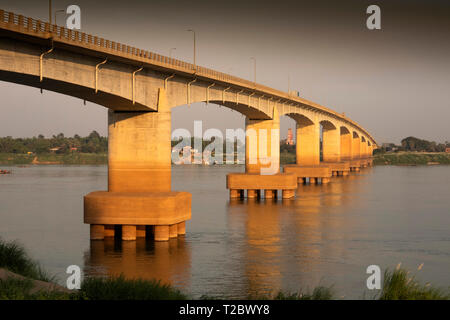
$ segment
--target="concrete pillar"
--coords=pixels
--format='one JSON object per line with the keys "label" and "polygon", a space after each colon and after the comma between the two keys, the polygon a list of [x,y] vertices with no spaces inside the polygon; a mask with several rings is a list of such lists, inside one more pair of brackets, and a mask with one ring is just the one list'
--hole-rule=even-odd
{"label": "concrete pillar", "polygon": [[177,224],[174,224],[169,226],[169,238],[176,238],[178,235],[178,228]]}
{"label": "concrete pillar", "polygon": [[114,237],[115,235],[115,226],[113,225],[105,225],[104,228],[104,237]]}
{"label": "concrete pillar", "polygon": [[122,240],[136,240],[136,226],[134,225],[123,225],[122,228]]}
{"label": "concrete pillar", "polygon": [[168,241],[169,239],[169,226],[167,225],[158,225],[154,226],[154,240],[157,241]]}
{"label": "concrete pillar", "polygon": [[296,160],[297,164],[302,165],[320,165],[320,126],[318,122],[313,123],[297,123],[296,138]]}
{"label": "concrete pillar", "polygon": [[323,162],[339,162],[340,160],[340,130],[337,128],[331,128],[331,124],[323,125]]}
{"label": "concrete pillar", "polygon": [[90,227],[90,239],[93,240],[103,240],[104,238],[104,225],[95,225],[91,224]]}
{"label": "concrete pillar", "polygon": [[360,139],[358,135],[353,135],[352,142],[352,158],[353,160],[357,160],[360,159],[360,143],[361,145]]}
{"label": "concrete pillar", "polygon": [[256,196],[256,190],[249,189],[248,191],[247,189],[247,198],[255,198]]}
{"label": "concrete pillar", "polygon": [[278,113],[275,107],[274,109],[273,120],[253,120],[246,118],[246,153],[245,157],[246,173],[265,174],[274,174],[279,172],[279,154],[280,148],[279,143],[280,135],[279,131],[280,125]]}
{"label": "concrete pillar", "polygon": [[140,226],[136,226],[136,237],[141,238],[145,238],[146,236],[146,226],[144,225],[138,225]]}
{"label": "concrete pillar", "polygon": [[[160,102],[157,112],[122,112],[108,111],[108,130],[109,134],[108,157],[108,190],[112,192],[145,192],[158,191],[165,192],[171,190],[171,112],[164,101]],[[160,91],[160,101],[166,95]]]}
{"label": "concrete pillar", "polygon": [[186,230],[185,223],[184,221],[177,224],[177,231],[178,235],[184,235],[186,234]]}
{"label": "concrete pillar", "polygon": [[367,158],[367,141],[361,141],[360,150],[361,155],[359,156],[362,158]]}
{"label": "concrete pillar", "polygon": [[282,199],[289,199],[294,197],[295,195],[295,191],[293,190],[288,189],[286,190],[282,190]]}
{"label": "concrete pillar", "polygon": [[240,196],[239,191],[236,189],[230,189],[230,198],[239,198]]}
{"label": "concrete pillar", "polygon": [[340,133],[340,147],[341,161],[346,161],[351,160],[352,154],[352,137],[351,133],[342,127],[341,126]]}

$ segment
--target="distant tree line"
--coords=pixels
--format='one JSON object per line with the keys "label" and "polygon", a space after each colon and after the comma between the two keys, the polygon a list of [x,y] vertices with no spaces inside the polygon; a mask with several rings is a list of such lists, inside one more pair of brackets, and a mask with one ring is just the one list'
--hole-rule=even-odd
{"label": "distant tree line", "polygon": [[445,143],[437,143],[433,141],[429,141],[410,136],[401,140],[401,145],[398,146],[392,143],[384,144],[382,146],[378,151],[376,150],[377,153],[381,152],[392,151],[398,151],[435,152],[445,152],[446,148],[450,148],[450,142],[446,141]]}
{"label": "distant tree line", "polygon": [[[86,137],[80,137],[77,133],[72,137],[65,137],[63,133],[47,138],[42,135],[30,138],[13,138],[10,136],[0,138],[0,153],[10,153],[23,154],[30,153],[40,154],[53,152],[60,154],[67,154],[75,152],[88,153],[106,153],[108,149],[108,138],[100,136],[99,132],[93,131]],[[394,144],[385,144],[375,152],[398,151],[444,152],[450,147],[450,142],[438,143],[412,137],[407,137],[401,141],[401,145],[397,146]],[[226,141],[219,138],[214,138],[210,140],[201,140],[202,150],[217,139],[221,139],[215,143],[223,143],[223,152],[226,152]],[[280,143],[280,153],[291,153],[295,154],[296,146]],[[243,142],[239,140],[235,140],[235,150],[243,147]],[[195,140],[201,139],[192,137],[190,140],[190,145],[193,149],[195,145]],[[171,143],[173,147],[181,142],[181,138],[175,139]]]}
{"label": "distant tree line", "polygon": [[106,137],[102,137],[98,132],[93,131],[86,137],[81,137],[77,134],[72,137],[65,137],[63,133],[47,138],[40,134],[39,136],[31,138],[12,138],[11,136],[0,138],[0,153],[20,153],[25,154],[31,152],[37,154],[49,153],[52,152],[60,154],[66,154],[74,152],[89,153],[107,153],[108,141]]}

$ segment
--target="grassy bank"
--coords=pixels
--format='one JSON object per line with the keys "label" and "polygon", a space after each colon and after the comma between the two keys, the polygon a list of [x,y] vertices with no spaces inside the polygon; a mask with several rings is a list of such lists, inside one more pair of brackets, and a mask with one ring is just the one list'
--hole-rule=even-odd
{"label": "grassy bank", "polygon": [[[30,259],[23,248],[15,242],[3,242],[0,238],[0,269],[6,269],[27,278],[0,278],[0,300],[9,299],[18,300],[22,299],[31,300],[154,300],[162,299],[167,300],[184,300],[190,297],[172,286],[155,280],[127,279],[123,276],[102,278],[89,278],[82,281],[81,289],[70,292],[66,290],[36,290],[36,280],[50,281],[52,280],[40,267],[38,263]],[[398,268],[392,271],[387,270],[384,275],[383,290],[373,299],[388,300],[450,300],[450,290],[433,287],[428,284],[422,285],[408,271]],[[310,292],[279,292],[274,295],[258,295],[250,296],[249,299],[258,300],[326,300],[337,299],[334,290],[330,287],[319,286]],[[204,296],[200,299],[215,299],[215,297]]]}
{"label": "grassy bank", "polygon": [[433,153],[411,152],[397,152],[395,153],[382,153],[374,155],[373,163],[376,165],[415,165],[446,164],[450,164],[450,153]]}
{"label": "grassy bank", "polygon": [[94,165],[107,164],[107,154],[85,153],[57,154],[51,153],[47,153],[35,155],[20,154],[8,153],[0,153],[0,165],[16,165],[39,164],[55,164],[78,165]]}

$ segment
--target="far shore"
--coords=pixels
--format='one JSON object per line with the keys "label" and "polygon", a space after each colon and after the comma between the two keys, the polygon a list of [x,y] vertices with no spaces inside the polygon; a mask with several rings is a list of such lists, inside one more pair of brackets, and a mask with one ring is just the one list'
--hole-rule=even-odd
{"label": "far shore", "polygon": [[[26,154],[0,153],[0,165],[13,166],[46,165],[105,165],[109,162],[107,153],[80,153],[63,154],[46,153],[44,154]],[[373,160],[374,165],[394,165],[403,166],[426,165],[446,165],[450,164],[450,153],[440,152],[388,152],[386,153],[375,153]],[[296,161],[295,154],[290,152],[280,152],[280,164],[295,164]]]}

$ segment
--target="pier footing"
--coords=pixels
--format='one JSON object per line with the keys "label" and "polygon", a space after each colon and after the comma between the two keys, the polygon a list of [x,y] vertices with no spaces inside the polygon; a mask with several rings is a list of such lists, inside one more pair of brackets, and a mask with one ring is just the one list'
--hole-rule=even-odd
{"label": "pier footing", "polygon": [[116,230],[121,230],[121,236],[122,240],[136,240],[136,237],[148,237],[153,236],[156,241],[166,241],[177,236],[185,234],[185,221],[191,219],[191,194],[186,192],[147,192],[139,193],[98,191],[90,193],[84,197],[84,222],[90,225],[90,235],[92,240],[100,240],[106,237],[116,235]]}

